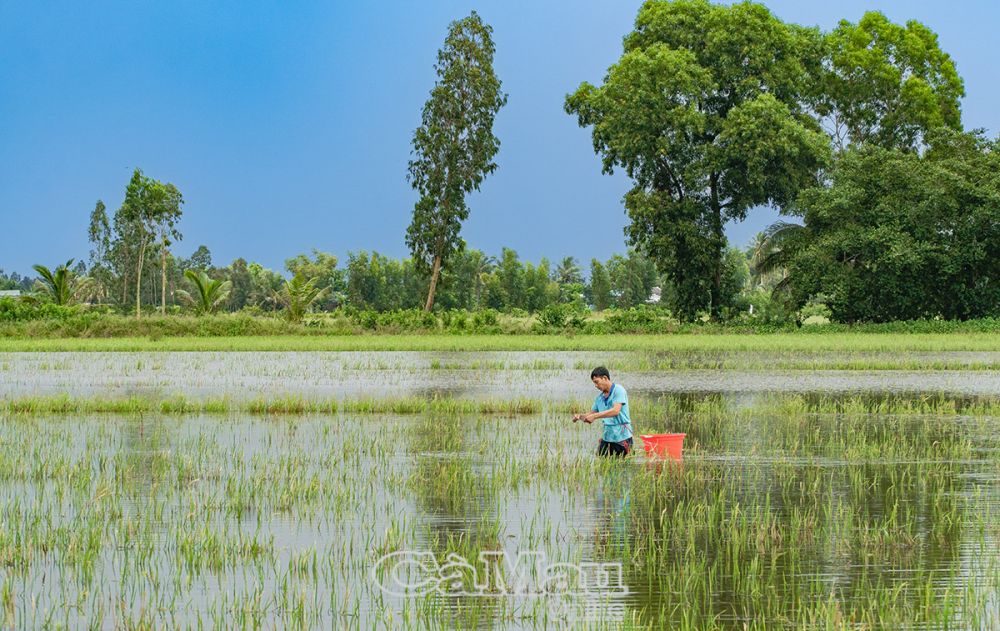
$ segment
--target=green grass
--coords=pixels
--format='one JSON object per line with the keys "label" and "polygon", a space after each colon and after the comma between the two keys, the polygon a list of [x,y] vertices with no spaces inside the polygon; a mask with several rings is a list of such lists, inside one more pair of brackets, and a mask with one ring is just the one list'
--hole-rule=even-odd
{"label": "green grass", "polygon": [[[24,416],[94,413],[134,414],[155,413],[169,415],[205,414],[296,415],[341,413],[356,415],[387,414],[474,415],[506,417],[538,414],[542,412],[567,414],[588,409],[590,399],[579,400],[526,398],[512,399],[475,399],[454,397],[312,398],[295,395],[238,399],[226,396],[190,397],[179,394],[167,396],[146,395],[114,396],[57,394],[44,396],[31,395],[0,397],[0,412]],[[906,397],[878,397],[866,395],[838,395],[772,394],[759,397],[755,405],[756,411],[766,411],[784,418],[795,417],[815,426],[813,417],[857,414],[976,415],[1000,416],[1000,399],[993,397],[970,397],[956,398],[940,393]],[[696,417],[700,419],[701,427],[727,425],[746,415],[747,411],[732,408],[721,395],[687,396],[667,396],[658,398],[634,397],[630,404],[641,431],[684,431],[685,419]]]}
{"label": "green grass", "polygon": [[764,352],[797,351],[925,351],[1000,351],[1000,334],[980,333],[854,333],[795,332],[791,333],[747,334],[602,335],[534,335],[512,336],[490,335],[404,335],[165,337],[157,339],[131,337],[113,338],[54,338],[50,339],[0,338],[0,352],[85,351],[422,351],[556,351],[563,350],[596,351],[756,351]]}

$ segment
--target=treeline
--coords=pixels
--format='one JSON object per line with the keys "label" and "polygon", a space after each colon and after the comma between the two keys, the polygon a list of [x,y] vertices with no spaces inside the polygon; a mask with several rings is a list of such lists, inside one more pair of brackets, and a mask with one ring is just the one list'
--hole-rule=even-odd
{"label": "treeline", "polygon": [[[493,170],[500,140],[493,134],[494,117],[507,99],[494,72],[492,30],[476,13],[452,23],[435,67],[437,78],[414,136],[408,179],[419,195],[405,239],[412,257],[398,261],[377,253],[353,252],[340,267],[335,256],[317,251],[285,261],[291,278],[240,258],[223,268],[213,267],[206,248],[186,260],[173,256],[183,200],[177,188],[134,172],[122,205],[110,219],[101,201],[90,217],[90,265],[70,261],[53,269],[38,265],[40,294],[57,304],[78,301],[116,305],[119,309],[186,307],[202,313],[224,310],[282,311],[295,321],[311,310],[349,309],[375,313],[414,309],[543,313],[562,320],[581,309],[604,310],[656,303],[679,321],[842,322],[1000,317],[1000,143],[963,128],[960,107],[965,85],[934,32],[917,21],[895,24],[878,12],[868,12],[856,23],[843,20],[829,32],[784,22],[759,3],[713,4],[704,0],[647,0],[641,7],[620,59],[609,67],[601,85],[583,83],[564,100],[565,111],[590,131],[605,173],[623,169],[634,185],[624,198],[628,254],[582,266],[574,260],[525,262],[507,248],[496,259],[466,246],[459,232],[469,213],[467,198]],[[760,206],[774,207],[787,217],[760,234],[745,252],[730,247],[723,229],[728,221],[743,221]]]}

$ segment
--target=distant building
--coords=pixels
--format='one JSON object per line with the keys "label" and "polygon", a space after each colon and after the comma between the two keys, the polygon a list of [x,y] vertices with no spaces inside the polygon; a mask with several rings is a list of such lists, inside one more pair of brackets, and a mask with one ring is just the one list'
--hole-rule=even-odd
{"label": "distant building", "polygon": [[15,290],[0,290],[0,297],[17,297],[21,296],[21,290]]}

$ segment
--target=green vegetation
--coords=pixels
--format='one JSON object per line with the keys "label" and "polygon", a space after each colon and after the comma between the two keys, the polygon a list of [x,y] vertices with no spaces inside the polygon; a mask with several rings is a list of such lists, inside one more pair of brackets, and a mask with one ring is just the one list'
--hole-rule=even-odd
{"label": "green vegetation", "polygon": [[[752,335],[737,335],[725,333],[702,333],[687,335],[519,335],[452,335],[430,334],[358,335],[288,334],[279,329],[261,335],[251,330],[248,335],[231,332],[214,333],[207,327],[200,335],[130,337],[126,335],[103,338],[89,337],[0,337],[0,352],[27,351],[159,351],[204,350],[260,351],[271,350],[350,350],[491,351],[516,350],[667,351],[780,352],[784,351],[871,352],[901,353],[907,351],[997,351],[998,339],[996,332],[941,333],[839,332],[818,334],[806,333],[783,333]],[[905,367],[910,360],[902,356],[897,365]],[[229,322],[216,323],[220,329],[228,328]],[[250,321],[246,326],[253,327],[256,321]]]}
{"label": "green vegetation", "polygon": [[[192,397],[181,394],[161,397],[150,395],[119,397],[60,395],[47,396],[21,396],[0,398],[0,412],[27,416],[78,413],[94,414],[99,413],[130,414],[155,413],[175,415],[204,414],[300,415],[343,413],[352,415],[481,414],[512,417],[548,413],[570,414],[581,406],[578,401],[522,398],[516,399],[473,399],[449,397],[313,398],[300,395],[242,399],[227,396]],[[728,424],[743,416],[765,413],[777,415],[804,414],[954,415],[1000,416],[1000,401],[994,397],[972,397],[958,398],[939,393],[909,398],[877,397],[869,395],[759,395],[753,409],[736,411],[730,409],[722,397],[716,394],[700,400],[692,407],[690,398],[667,396],[658,398],[634,397],[630,404],[649,430],[665,430],[665,418],[678,423],[678,419],[696,416],[698,424],[710,422]],[[528,365],[519,367],[524,371],[546,369]]]}
{"label": "green vegetation", "polygon": [[602,157],[606,174],[620,167],[635,181],[624,201],[632,222],[628,229],[629,242],[652,254],[675,288],[673,307],[680,317],[691,319],[707,308],[716,319],[722,315],[723,256],[726,244],[723,228],[727,220],[743,220],[750,208],[762,205],[787,206],[801,189],[817,184],[816,175],[829,162],[829,140],[806,113],[811,74],[820,64],[810,56],[819,46],[817,33],[782,23],[760,4],[717,5],[702,1],[649,2],[641,7],[634,31],[625,37],[623,58],[609,68],[602,87],[584,83],[566,99],[566,111],[577,116],[580,126],[593,127],[593,147]]}
{"label": "green vegetation", "polygon": [[215,312],[221,303],[227,298],[232,286],[232,281],[222,281],[209,278],[205,272],[192,270],[185,270],[185,275],[195,288],[194,296],[185,290],[177,290],[178,296],[189,304],[193,306],[198,314],[207,314]]}
{"label": "green vegetation", "polygon": [[804,191],[798,203],[805,225],[783,240],[780,247],[787,261],[787,292],[794,303],[803,305],[809,297],[825,291],[832,318],[841,321],[886,321],[935,317],[964,320],[995,314],[1000,302],[1000,225],[997,221],[1000,195],[1000,153],[996,144],[977,135],[942,132],[930,136],[925,154],[893,151],[873,146],[849,152],[841,160],[829,187]]}
{"label": "green vegetation", "polygon": [[[646,0],[600,86],[583,82],[562,104],[591,134],[605,172],[623,168],[634,184],[626,196],[628,254],[590,262],[588,279],[575,259],[521,261],[513,248],[502,248],[498,257],[467,247],[459,232],[469,213],[466,199],[494,169],[499,142],[493,131],[494,119],[507,98],[493,69],[493,30],[475,13],[451,23],[435,66],[437,78],[412,139],[408,178],[419,196],[406,237],[412,257],[401,260],[362,250],[350,251],[342,269],[334,255],[314,249],[284,261],[291,278],[240,257],[227,266],[213,266],[208,248],[200,245],[188,260],[172,256],[184,199],[175,187],[134,172],[112,222],[100,200],[90,215],[91,262],[49,270],[39,266],[40,281],[0,273],[0,285],[32,292],[23,302],[87,302],[137,316],[158,303],[161,315],[213,311],[268,313],[284,310],[290,323],[311,322],[313,313],[331,314],[339,330],[490,332],[662,333],[679,329],[681,323],[711,321],[759,331],[808,324],[1000,318],[1000,231],[996,230],[1000,182],[996,141],[963,129],[960,105],[966,88],[952,60],[929,27],[913,20],[897,25],[878,12],[866,12],[856,24],[845,20],[828,32],[784,22],[759,3],[714,4],[705,0]],[[774,223],[743,250],[728,243],[722,227],[766,204],[793,218]],[[193,272],[201,285],[231,283],[226,298],[183,300]],[[32,306],[0,305],[0,322],[31,320]],[[62,328],[47,324],[0,333],[13,336]],[[657,313],[620,313],[643,305],[655,306]],[[523,324],[504,328],[494,311]],[[60,317],[65,311],[37,309],[43,318]],[[424,318],[409,312],[420,308],[434,314]]]}
{"label": "green vegetation", "polygon": [[[943,397],[908,398],[768,396],[748,405],[717,396],[670,397],[637,405],[643,430],[686,432],[684,465],[649,460],[641,453],[626,463],[593,458],[593,428],[570,423],[559,409],[535,410],[511,420],[461,401],[393,412],[397,405],[374,402],[372,409],[301,410],[294,404],[205,418],[202,410],[126,410],[116,415],[68,410],[0,411],[0,510],[1,614],[7,627],[143,627],[211,625],[222,628],[395,628],[548,627],[646,629],[787,628],[994,628],[1000,621],[990,604],[1000,591],[997,402],[964,403]],[[620,562],[628,595],[603,609],[591,598],[429,595],[393,597],[380,590],[372,571],[382,554],[407,550],[428,551],[442,564],[451,552],[475,562],[480,551],[542,551],[551,562]],[[546,436],[509,430],[512,423],[547,427]]]}
{"label": "green vegetation", "polygon": [[452,23],[435,65],[437,80],[423,109],[421,124],[413,136],[413,158],[409,163],[409,180],[420,196],[414,207],[412,221],[406,232],[406,241],[417,269],[430,279],[424,310],[430,311],[434,305],[436,288],[443,268],[449,266],[455,253],[465,246],[459,235],[461,225],[469,213],[465,196],[479,189],[484,177],[496,170],[493,160],[501,145],[493,132],[495,116],[508,99],[493,69],[495,46],[492,39],[492,28],[474,11],[467,17]]}

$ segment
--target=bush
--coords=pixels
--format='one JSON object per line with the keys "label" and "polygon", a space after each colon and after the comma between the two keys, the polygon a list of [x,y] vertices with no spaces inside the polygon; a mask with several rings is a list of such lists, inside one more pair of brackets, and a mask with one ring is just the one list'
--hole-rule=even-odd
{"label": "bush", "polygon": [[828,324],[832,316],[832,311],[827,305],[829,298],[823,294],[817,294],[810,297],[807,301],[797,313],[797,319],[803,324]]}
{"label": "bush", "polygon": [[42,302],[23,298],[5,297],[0,299],[0,322],[24,322],[45,319],[65,320],[81,313],[83,308],[79,306],[71,306],[59,305],[49,302]]}
{"label": "bush", "polygon": [[578,305],[564,303],[562,304],[552,304],[545,307],[538,313],[536,322],[533,331],[537,333],[543,333],[582,329],[585,323],[587,310]]}
{"label": "bush", "polygon": [[604,320],[584,322],[581,326],[584,332],[592,334],[649,333],[667,333],[676,331],[680,323],[672,316],[670,311],[664,308],[644,305],[621,310],[609,310]]}

